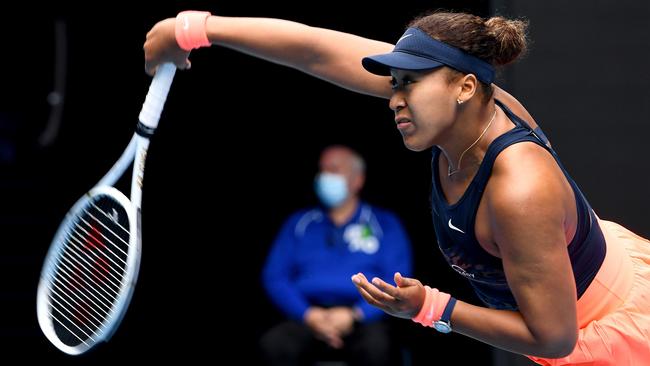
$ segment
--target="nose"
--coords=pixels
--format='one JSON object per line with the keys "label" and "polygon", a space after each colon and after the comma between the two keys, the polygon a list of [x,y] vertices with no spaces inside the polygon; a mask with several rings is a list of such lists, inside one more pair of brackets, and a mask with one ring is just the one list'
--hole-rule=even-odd
{"label": "nose", "polygon": [[401,110],[407,106],[406,102],[401,93],[397,92],[394,92],[389,101],[389,108],[395,112],[396,113],[397,113]]}

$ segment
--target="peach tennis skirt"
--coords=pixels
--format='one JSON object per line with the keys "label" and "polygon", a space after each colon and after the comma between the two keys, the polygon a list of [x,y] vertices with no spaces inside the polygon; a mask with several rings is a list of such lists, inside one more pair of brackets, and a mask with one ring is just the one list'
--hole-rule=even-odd
{"label": "peach tennis skirt", "polygon": [[574,351],[564,358],[550,359],[529,356],[533,361],[546,366],[576,365],[585,366],[627,366],[650,365],[650,241],[640,237],[620,225],[609,221],[599,220],[607,245],[606,257],[601,268],[592,282],[581,298],[577,302],[577,310],[579,330],[579,337]]}

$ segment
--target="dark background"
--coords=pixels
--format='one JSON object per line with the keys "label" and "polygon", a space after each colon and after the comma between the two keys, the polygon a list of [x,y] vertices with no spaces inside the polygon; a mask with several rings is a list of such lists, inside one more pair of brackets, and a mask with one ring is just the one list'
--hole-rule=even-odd
{"label": "dark background", "polygon": [[[320,149],[331,143],[349,144],[367,158],[368,174],[364,199],[398,212],[414,244],[416,278],[464,300],[478,303],[465,281],[450,270],[436,249],[428,201],[430,185],[430,152],[411,153],[403,145],[385,100],[354,94],[308,76],[216,46],[192,53],[193,70],[178,72],[149,151],[143,202],[143,257],[137,288],[123,323],[111,341],[80,357],[69,357],[54,349],[42,334],[36,320],[35,297],[41,265],[53,234],[68,208],[110,168],[129,140],[151,78],[144,74],[142,46],[146,32],[158,21],[187,9],[204,9],[220,15],[278,17],[394,42],[412,16],[438,8],[469,11],[484,16],[497,13],[530,19],[531,52],[519,63],[504,70],[498,82],[518,97],[542,126],[600,217],[618,221],[642,235],[650,236],[646,208],[650,202],[646,136],[649,132],[650,5],[632,0],[612,1],[403,1],[381,9],[375,2],[334,1],[318,3],[248,2],[114,2],[83,6],[57,2],[39,7],[26,3],[7,8],[2,30],[5,35],[0,90],[0,344],[3,356],[31,361],[46,358],[55,362],[94,364],[122,360],[128,355],[139,360],[204,359],[214,363],[233,358],[256,364],[256,341],[263,330],[280,318],[260,287],[260,270],[270,244],[287,214],[316,202],[311,186]],[[456,334],[442,335],[406,321],[394,321],[395,329],[413,364],[505,364],[514,360],[493,353],[489,346]],[[54,22],[65,22],[67,38],[65,101],[58,138],[48,147],[37,143],[52,110],[45,99],[54,87],[55,48]]]}

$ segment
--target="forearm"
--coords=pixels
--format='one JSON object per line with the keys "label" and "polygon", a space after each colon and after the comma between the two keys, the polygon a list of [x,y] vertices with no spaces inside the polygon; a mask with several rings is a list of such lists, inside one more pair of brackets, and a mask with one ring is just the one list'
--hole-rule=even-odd
{"label": "forearm", "polygon": [[207,30],[208,38],[212,44],[226,47],[269,61],[297,69],[345,88],[361,93],[384,97],[388,97],[391,91],[387,78],[373,75],[364,70],[361,65],[361,59],[366,56],[390,51],[393,46],[387,43],[372,40],[349,34],[321,28],[312,27],[299,23],[278,19],[210,16],[207,22]]}
{"label": "forearm", "polygon": [[458,301],[453,311],[451,320],[454,331],[499,348],[521,354],[549,358],[556,358],[565,356],[573,350],[575,341],[561,335],[544,337],[533,333],[526,323],[521,313],[514,311],[498,310],[481,307]]}

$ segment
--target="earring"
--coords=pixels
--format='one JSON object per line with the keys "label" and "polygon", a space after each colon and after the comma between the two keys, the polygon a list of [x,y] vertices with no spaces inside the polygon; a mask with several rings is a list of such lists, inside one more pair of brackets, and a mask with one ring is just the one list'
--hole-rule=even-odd
{"label": "earring", "polygon": [[459,99],[457,99],[458,106],[459,105],[461,104],[464,103],[464,101]]}

